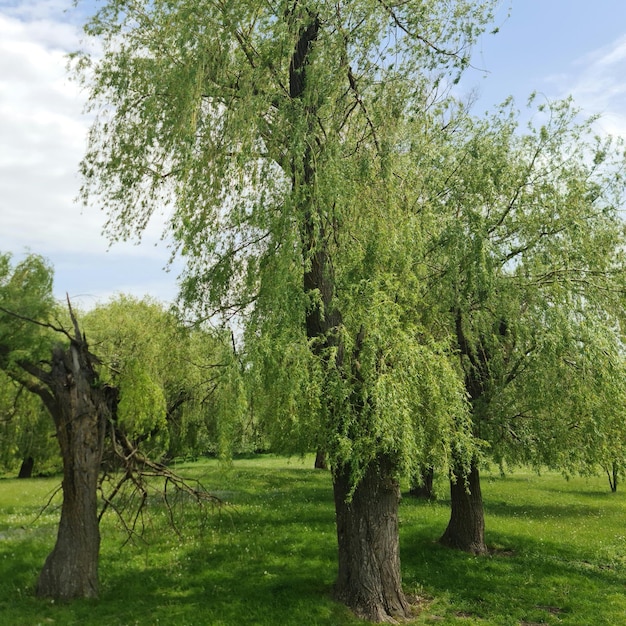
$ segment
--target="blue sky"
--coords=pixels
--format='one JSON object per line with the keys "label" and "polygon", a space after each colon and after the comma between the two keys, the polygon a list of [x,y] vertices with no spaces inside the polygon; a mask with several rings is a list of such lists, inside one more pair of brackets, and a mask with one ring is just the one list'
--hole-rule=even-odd
{"label": "blue sky", "polygon": [[[100,233],[106,217],[96,209],[84,209],[73,202],[80,183],[76,170],[84,149],[89,120],[82,114],[83,94],[65,77],[65,54],[78,46],[80,17],[70,0],[0,0],[0,252],[12,252],[17,259],[27,250],[45,255],[55,267],[55,291],[60,298],[66,293],[88,307],[119,292],[153,296],[166,301],[176,297],[176,269],[168,273],[163,270],[170,253],[159,239],[160,225],[154,223],[140,246],[127,243],[110,246]],[[602,113],[599,130],[626,136],[626,0],[515,0],[504,2],[496,21],[501,31],[496,35],[484,35],[476,47],[472,69],[465,76],[459,88],[466,93],[477,89],[480,96],[473,109],[476,115],[493,107],[512,94],[521,108],[534,89],[550,100],[571,94],[586,113]]]}
{"label": "blue sky", "polygon": [[513,0],[502,4],[495,23],[501,28],[497,35],[484,34],[473,52],[472,65],[487,71],[471,70],[465,75],[462,84],[465,88],[473,87],[479,90],[481,97],[473,109],[477,114],[500,103],[509,95],[514,96],[519,107],[524,106],[527,98],[534,90],[551,100],[573,94],[578,105],[590,113],[602,113],[605,117],[600,126],[607,132],[626,135],[626,0]]}

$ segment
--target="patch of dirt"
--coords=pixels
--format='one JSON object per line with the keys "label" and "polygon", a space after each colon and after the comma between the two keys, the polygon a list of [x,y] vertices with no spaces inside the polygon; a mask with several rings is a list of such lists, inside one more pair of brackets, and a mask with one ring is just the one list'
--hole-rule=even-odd
{"label": "patch of dirt", "polygon": [[496,547],[488,547],[488,555],[492,556],[511,557],[516,556],[516,552],[512,549]]}
{"label": "patch of dirt", "polygon": [[560,614],[564,612],[564,610],[558,607],[552,606],[541,605],[537,605],[536,608],[542,610],[546,611],[552,615],[556,615]]}

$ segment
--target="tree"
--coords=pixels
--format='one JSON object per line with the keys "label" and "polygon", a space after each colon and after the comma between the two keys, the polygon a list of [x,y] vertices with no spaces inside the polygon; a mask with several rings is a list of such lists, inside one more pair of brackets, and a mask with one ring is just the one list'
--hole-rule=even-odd
{"label": "tree", "polygon": [[[65,600],[98,597],[99,520],[109,507],[113,507],[124,523],[123,513],[113,503],[125,485],[130,484],[140,494],[139,509],[129,513],[134,520],[127,528],[131,533],[146,502],[149,488],[146,475],[153,481],[160,476],[165,482],[165,501],[168,505],[167,488],[184,492],[198,503],[219,503],[218,499],[207,493],[200,483],[187,481],[150,456],[155,450],[139,444],[159,438],[164,407],[159,387],[133,359],[120,378],[120,387],[107,383],[107,375],[100,375],[102,361],[89,350],[85,334],[80,330],[77,318],[68,301],[70,332],[56,319],[58,310],[52,295],[52,270],[41,257],[31,255],[12,268],[10,255],[0,255],[0,369],[10,378],[39,398],[52,418],[63,464],[63,501],[56,542],[44,565],[37,582],[36,591],[38,596]],[[114,483],[111,491],[105,492],[103,479],[109,476],[108,472],[101,473],[105,448],[110,450],[110,457],[121,471],[111,477]],[[124,348],[126,356],[144,357],[151,366],[152,346],[128,343]],[[165,344],[160,344],[161,354],[165,354]],[[99,491],[103,499],[99,510]]]}
{"label": "tree", "polygon": [[[617,402],[606,401],[624,397],[623,352],[619,335],[624,273],[623,226],[618,213],[624,190],[622,145],[593,136],[592,120],[577,122],[578,111],[567,101],[539,106],[528,132],[518,132],[516,115],[509,102],[490,119],[479,121],[468,117],[457,136],[460,143],[450,142],[450,160],[433,192],[442,206],[439,236],[433,244],[433,310],[439,324],[445,319],[454,339],[470,402],[474,436],[480,449],[500,463],[522,461],[566,469],[596,456],[600,437],[615,436]],[[479,554],[487,551],[484,536],[484,518],[479,472],[481,455],[476,455],[467,474],[462,464],[454,465],[451,480],[451,517],[441,543]]]}
{"label": "tree", "polygon": [[[399,302],[411,272],[405,263],[407,246],[415,241],[406,225],[412,218],[405,202],[410,189],[399,184],[402,172],[394,169],[406,149],[405,124],[422,124],[449,79],[467,66],[469,47],[488,20],[494,2],[421,1],[327,4],[321,2],[264,4],[253,0],[205,5],[185,1],[139,3],[111,0],[88,22],[87,31],[102,43],[103,57],[77,56],[77,68],[91,89],[91,105],[98,113],[83,166],[85,201],[95,192],[110,210],[109,235],[122,238],[143,230],[152,213],[165,203],[172,208],[168,227],[188,264],[183,286],[184,300],[204,318],[237,315],[245,325],[251,354],[295,375],[277,374],[287,384],[279,413],[285,420],[273,430],[291,433],[290,446],[301,440],[327,451],[333,470],[339,551],[336,596],[368,619],[389,620],[406,615],[409,609],[402,591],[397,542],[398,472],[419,460],[420,432],[431,429],[450,434],[455,416],[462,424],[463,406],[444,352],[407,321]],[[427,416],[421,412],[433,389],[414,382],[417,376],[438,387],[437,372],[450,404]]]}
{"label": "tree", "polygon": [[19,465],[18,478],[28,478],[34,473],[59,471],[60,467],[58,448],[54,436],[54,430],[47,412],[40,399],[32,394],[24,387],[0,370],[0,466],[7,472],[15,471]]}
{"label": "tree", "polygon": [[9,256],[0,256],[0,366],[7,374],[40,398],[52,416],[63,461],[63,501],[56,543],[45,563],[37,582],[37,595],[63,599],[98,596],[98,557],[100,541],[97,512],[97,485],[107,423],[116,401],[114,390],[99,384],[94,356],[89,352],[86,342],[70,309],[74,324],[73,333],[62,331],[66,344],[56,340],[50,320],[54,311],[52,292],[52,269],[39,257],[31,255],[12,269]]}
{"label": "tree", "polygon": [[171,458],[178,455],[218,452],[241,445],[246,437],[242,423],[247,409],[240,369],[236,361],[230,334],[220,333],[201,327],[188,327],[173,310],[147,297],[139,299],[124,295],[119,296],[94,308],[83,316],[83,323],[104,366],[101,370],[102,380],[120,389],[120,401],[117,413],[118,424],[129,438],[150,457],[156,459]]}

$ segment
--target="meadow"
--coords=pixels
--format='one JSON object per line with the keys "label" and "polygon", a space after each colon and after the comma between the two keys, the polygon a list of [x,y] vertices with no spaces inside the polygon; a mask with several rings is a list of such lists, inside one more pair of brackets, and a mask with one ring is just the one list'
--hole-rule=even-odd
{"label": "meadow", "polygon": [[[143,537],[130,542],[112,513],[103,518],[100,568],[101,594],[98,600],[61,604],[34,598],[33,589],[37,574],[54,542],[59,502],[40,514],[41,508],[59,482],[59,478],[0,479],[0,623],[13,626],[34,626],[39,624],[116,626],[129,625],[213,626],[258,625],[363,625],[332,598],[336,543],[330,474],[312,469],[313,458],[289,459],[266,455],[254,458],[236,459],[227,467],[212,459],[177,465],[179,472],[198,477],[227,504],[204,514],[194,505],[180,503],[177,513],[182,521],[177,532],[170,527],[166,510],[156,499],[151,505]],[[605,477],[563,479],[559,474],[518,471],[507,476],[485,473],[483,479],[488,543],[493,550],[491,556],[477,557],[438,546],[436,541],[445,528],[449,513],[445,481],[438,479],[438,501],[416,501],[404,491],[400,509],[403,577],[407,592],[420,597],[420,611],[413,624],[523,626],[546,624],[569,626],[626,625],[626,492],[611,493]]]}

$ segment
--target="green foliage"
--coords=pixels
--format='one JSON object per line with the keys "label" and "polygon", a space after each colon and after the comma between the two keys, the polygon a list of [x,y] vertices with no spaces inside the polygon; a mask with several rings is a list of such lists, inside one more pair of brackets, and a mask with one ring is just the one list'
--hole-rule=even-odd
{"label": "green foliage", "polygon": [[30,254],[17,264],[12,263],[10,254],[0,254],[0,462],[4,470],[13,471],[18,463],[31,456],[35,459],[36,471],[48,471],[58,466],[58,451],[56,441],[53,436],[53,425],[39,398],[32,395],[26,388],[30,384],[35,384],[34,379],[20,366],[25,363],[35,366],[49,358],[54,344],[65,338],[52,330],[52,325],[61,326],[56,320],[59,310],[52,294],[53,271],[47,261],[39,256]]}
{"label": "green foliage", "polygon": [[132,440],[150,448],[154,455],[181,456],[221,451],[226,457],[233,447],[237,450],[243,437],[241,425],[245,412],[246,400],[239,366],[234,357],[230,337],[201,328],[189,329],[173,311],[148,298],[138,299],[122,295],[97,307],[83,316],[84,325],[94,351],[103,363],[102,380],[113,384],[120,389],[119,424]]}
{"label": "green foliage", "polygon": [[110,383],[119,388],[120,394],[118,412],[119,425],[133,441],[146,440],[156,454],[163,454],[168,446],[166,385],[169,370],[176,372],[177,365],[176,330],[174,322],[159,304],[148,299],[138,300],[123,295],[111,301],[98,306],[83,316],[83,324],[92,349],[103,363],[101,378],[103,383]]}
{"label": "green foliage", "polygon": [[134,440],[140,435],[166,432],[166,401],[162,387],[151,378],[145,368],[135,359],[130,358],[125,364],[121,393],[118,409],[118,417],[123,428]]}
{"label": "green foliage", "polygon": [[[320,2],[271,5],[251,0],[200,6],[186,1],[135,3],[112,0],[101,7],[85,29],[102,45],[102,56],[76,55],[76,69],[90,90],[92,107],[98,114],[83,163],[83,198],[103,200],[110,212],[109,236],[123,239],[140,233],[156,208],[166,202],[172,209],[168,230],[188,262],[181,293],[189,309],[203,320],[236,316],[245,328],[244,370],[250,380],[248,398],[274,445],[304,451],[320,445],[338,462],[348,461],[358,472],[378,454],[391,454],[401,467],[410,466],[435,449],[468,448],[466,407],[456,373],[447,362],[447,344],[431,337],[428,328],[408,320],[405,303],[420,304],[422,294],[411,292],[421,268],[414,267],[415,247],[422,243],[415,226],[413,180],[404,180],[408,124],[415,132],[416,150],[428,150],[439,114],[438,89],[468,66],[469,49],[490,19],[495,2],[415,0],[395,4],[355,1],[336,6]],[[330,332],[307,337],[303,321],[317,309],[325,323],[338,312],[343,320]],[[303,289],[304,278],[321,257],[325,264],[313,288]]]}
{"label": "green foliage", "polygon": [[21,360],[26,360],[35,363],[42,358],[48,357],[52,343],[59,340],[49,329],[40,325],[52,323],[55,307],[52,291],[53,272],[46,260],[39,256],[30,254],[14,266],[11,261],[11,255],[0,253],[0,367],[16,372],[15,364]]}
{"label": "green foliage", "polygon": [[49,415],[38,397],[30,393],[21,385],[7,376],[4,372],[0,370],[0,469],[6,472],[16,472],[24,458],[32,457],[35,461],[35,474],[47,473],[51,471],[58,471],[59,467],[58,445],[54,436],[54,427]]}
{"label": "green foliage", "polygon": [[458,348],[459,360],[472,406],[474,436],[490,447],[490,453],[499,461],[545,463],[568,470],[596,464],[611,439],[619,449],[623,431],[617,415],[624,391],[623,350],[619,329],[623,318],[624,226],[619,214],[624,192],[624,152],[622,141],[594,137],[590,120],[578,121],[579,113],[569,100],[536,107],[535,118],[525,133],[517,128],[517,114],[508,102],[490,119],[457,118],[458,132],[436,155],[446,163],[439,177],[429,179],[429,192],[440,209],[430,262],[432,308],[426,312],[425,324],[446,324]]}

